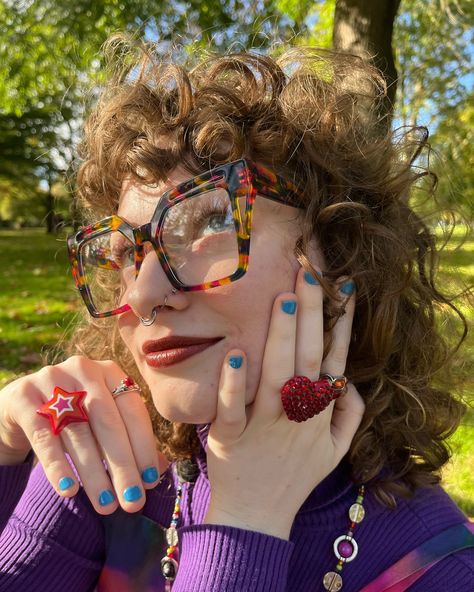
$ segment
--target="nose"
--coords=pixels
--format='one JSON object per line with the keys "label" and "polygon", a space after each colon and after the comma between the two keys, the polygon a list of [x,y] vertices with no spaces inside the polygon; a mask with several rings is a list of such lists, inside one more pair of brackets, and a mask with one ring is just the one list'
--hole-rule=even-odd
{"label": "nose", "polygon": [[154,308],[164,304],[166,296],[167,298],[166,305],[178,309],[184,308],[187,304],[187,296],[185,292],[179,292],[172,294],[173,287],[163,270],[156,254],[153,250],[148,250],[142,262],[138,276],[130,286],[125,294],[125,300],[130,306],[135,315],[143,318],[147,318],[151,315]]}

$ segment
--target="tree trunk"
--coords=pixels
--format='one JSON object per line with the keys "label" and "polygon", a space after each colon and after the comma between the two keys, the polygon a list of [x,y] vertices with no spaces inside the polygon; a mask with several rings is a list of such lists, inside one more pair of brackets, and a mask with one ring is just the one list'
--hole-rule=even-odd
{"label": "tree trunk", "polygon": [[365,58],[370,57],[371,61],[384,75],[387,85],[387,95],[382,101],[378,115],[381,117],[381,131],[386,131],[390,128],[395,100],[397,81],[397,75],[392,44],[392,37],[394,22],[401,0],[336,0],[333,35],[333,43],[334,49],[354,54]]}
{"label": "tree trunk", "polygon": [[45,206],[46,214],[45,218],[46,226],[46,232],[50,234],[55,232],[55,220],[54,203],[54,199],[53,195],[51,191],[51,187],[49,184],[48,192],[45,196]]}

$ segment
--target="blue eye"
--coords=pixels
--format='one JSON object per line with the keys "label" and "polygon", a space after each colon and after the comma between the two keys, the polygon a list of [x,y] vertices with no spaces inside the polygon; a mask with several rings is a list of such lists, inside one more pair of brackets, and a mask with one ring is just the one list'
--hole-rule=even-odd
{"label": "blue eye", "polygon": [[229,226],[233,227],[233,221],[232,217],[228,211],[224,211],[222,212],[210,212],[208,213],[204,212],[200,215],[199,219],[194,222],[195,228],[197,227],[205,237],[210,234],[222,232],[228,230]]}

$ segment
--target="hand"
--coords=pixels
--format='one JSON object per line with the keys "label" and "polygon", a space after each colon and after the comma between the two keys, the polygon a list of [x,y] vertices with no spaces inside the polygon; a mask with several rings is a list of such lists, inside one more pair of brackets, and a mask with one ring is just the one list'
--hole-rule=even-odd
{"label": "hand", "polygon": [[[145,502],[144,490],[156,486],[158,479],[146,484],[141,478],[142,470],[155,466],[161,474],[168,466],[165,457],[158,452],[149,415],[139,393],[135,392],[124,393],[114,400],[111,391],[118,386],[126,374],[113,361],[94,361],[82,356],[73,356],[61,364],[46,367],[33,374],[20,378],[6,386],[0,393],[0,464],[16,464],[22,462],[32,447],[42,465],[48,480],[60,496],[67,497],[75,495],[79,489],[76,477],[65,455],[69,454],[76,468],[90,501],[98,513],[106,515],[112,513],[121,505],[125,511],[135,512],[141,509]],[[66,426],[58,435],[54,435],[48,419],[37,414],[36,410],[51,397],[55,386],[59,386],[67,391],[87,391],[83,405],[90,422],[72,423]],[[109,490],[113,495],[114,501],[102,506],[99,501],[101,493]],[[62,491],[60,485],[67,484],[64,478],[73,479],[74,484]],[[132,495],[133,501],[124,500],[125,489]],[[107,463],[110,478],[103,465],[103,458]],[[104,493],[101,498],[103,502],[111,497]]]}
{"label": "hand", "polygon": [[[322,308],[323,296],[321,286],[307,284],[302,268],[296,280],[296,294],[288,293],[281,294],[275,299],[262,365],[261,379],[253,405],[245,408],[246,365],[244,352],[233,350],[226,356],[220,380],[216,419],[211,426],[208,439],[208,470],[211,487],[211,499],[204,522],[238,527],[288,539],[295,515],[311,491],[336,467],[347,452],[364,413],[365,406],[354,385],[348,383],[348,393],[334,401],[321,413],[303,423],[289,421],[281,404],[280,390],[286,381],[295,375],[303,375],[317,381],[321,373],[340,375],[344,373],[349,345],[355,305],[355,293],[348,297],[345,305],[346,313],[340,317],[333,329],[333,342],[326,358],[322,361],[324,337]],[[298,302],[297,314],[292,315],[282,312],[281,303],[287,300]],[[236,354],[244,357],[243,365],[238,369],[231,368],[227,360]]]}

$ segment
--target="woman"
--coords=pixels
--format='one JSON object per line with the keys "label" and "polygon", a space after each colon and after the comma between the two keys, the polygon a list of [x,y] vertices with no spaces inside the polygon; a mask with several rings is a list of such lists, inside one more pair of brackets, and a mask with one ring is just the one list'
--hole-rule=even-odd
{"label": "woman", "polygon": [[[384,88],[380,76],[357,58],[299,49],[276,60],[247,52],[203,61],[188,72],[181,66],[161,63],[145,51],[140,65],[119,73],[110,83],[87,124],[78,183],[88,224],[68,240],[74,276],[91,318],[75,332],[68,359],[10,383],[0,394],[2,524],[0,590],[103,590],[244,591],[381,590],[443,591],[472,589],[474,566],[471,529],[464,515],[438,485],[437,470],[449,459],[444,440],[457,426],[464,408],[445,387],[432,385],[433,374],[449,362],[433,313],[436,303],[447,302],[430,279],[435,238],[406,202],[409,190],[418,177],[411,165],[427,137],[402,145],[383,132],[376,108]],[[31,474],[32,448],[40,461]]]}

